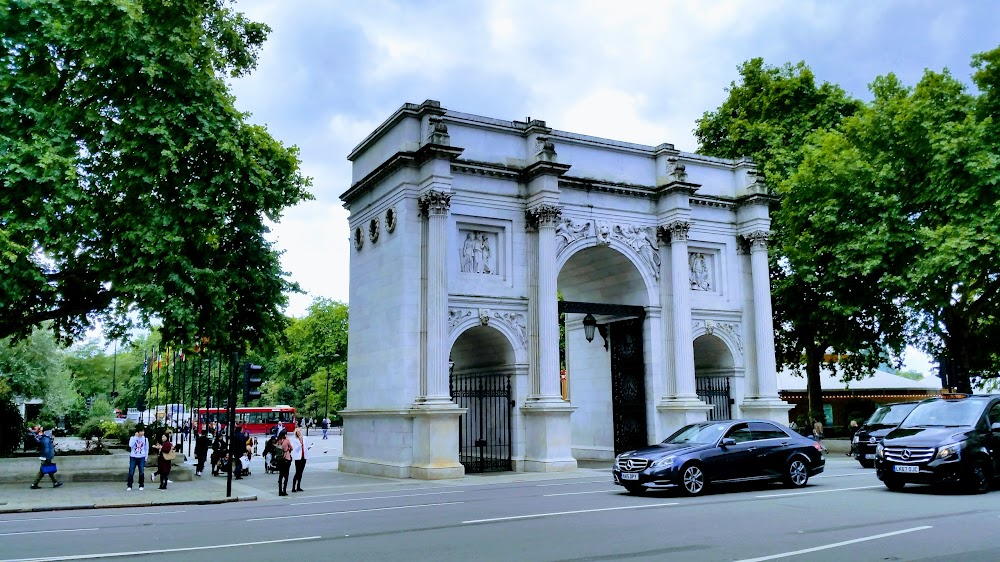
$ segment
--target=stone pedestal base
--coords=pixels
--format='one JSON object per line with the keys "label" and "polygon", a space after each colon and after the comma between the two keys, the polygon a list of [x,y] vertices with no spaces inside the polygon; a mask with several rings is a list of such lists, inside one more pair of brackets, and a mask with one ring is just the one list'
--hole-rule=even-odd
{"label": "stone pedestal base", "polygon": [[577,463],[571,452],[571,429],[570,416],[576,408],[561,400],[529,402],[520,409],[524,417],[525,437],[525,457],[519,469],[527,472],[563,472],[576,470]]}
{"label": "stone pedestal base", "polygon": [[459,463],[459,418],[466,410],[453,404],[430,407],[426,406],[413,408],[413,463],[411,469],[411,478],[431,480],[461,478],[465,475],[464,467]]}
{"label": "stone pedestal base", "polygon": [[767,397],[755,397],[753,398],[746,398],[740,405],[743,417],[747,419],[764,419],[783,424],[788,424],[788,412],[795,406],[777,398]]}
{"label": "stone pedestal base", "polygon": [[656,407],[659,419],[659,429],[662,435],[656,436],[655,442],[661,441],[682,427],[689,424],[706,421],[708,412],[713,408],[694,396],[679,396],[677,397],[664,397]]}

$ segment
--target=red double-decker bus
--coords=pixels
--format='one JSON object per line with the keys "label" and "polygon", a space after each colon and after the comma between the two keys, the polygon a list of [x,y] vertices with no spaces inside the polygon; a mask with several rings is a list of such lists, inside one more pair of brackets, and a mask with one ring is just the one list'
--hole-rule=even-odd
{"label": "red double-decker bus", "polygon": [[[296,412],[293,407],[284,405],[276,406],[254,407],[235,407],[235,414],[236,424],[246,429],[252,434],[266,434],[271,432],[280,424],[289,432],[295,431]],[[226,408],[197,408],[197,414],[198,418],[197,429],[199,433],[204,430],[207,423],[214,421],[224,425],[228,422],[228,413]]]}

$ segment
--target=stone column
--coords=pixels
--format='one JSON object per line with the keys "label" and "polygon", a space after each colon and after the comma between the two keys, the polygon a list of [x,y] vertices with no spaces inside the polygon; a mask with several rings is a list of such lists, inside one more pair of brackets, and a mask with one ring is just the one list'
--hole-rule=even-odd
{"label": "stone column", "polygon": [[425,367],[422,371],[420,386],[421,395],[417,402],[430,403],[451,403],[449,384],[447,307],[448,300],[447,241],[447,222],[450,205],[451,193],[433,190],[420,196],[419,203],[427,218],[428,231],[427,262],[426,329],[427,333]]}
{"label": "stone column", "polygon": [[670,234],[671,254],[671,282],[673,286],[672,301],[672,329],[674,344],[675,390],[677,396],[683,398],[696,397],[694,375],[694,363],[691,318],[690,287],[688,259],[688,234],[691,224],[682,220],[667,225]]}
{"label": "stone column", "polygon": [[750,244],[752,285],[753,289],[755,341],[757,345],[756,362],[759,397],[777,397],[776,372],[776,363],[774,351],[773,313],[771,303],[767,246],[768,233],[764,231],[755,231],[746,236]]}
{"label": "stone column", "polygon": [[528,400],[535,400],[563,402],[560,391],[558,342],[559,337],[556,262],[556,242],[555,229],[561,218],[561,207],[543,204],[527,210],[528,223],[535,225],[537,245],[535,255],[537,262],[537,291],[534,297],[537,314],[538,364],[536,372],[537,379],[532,385],[533,395]]}

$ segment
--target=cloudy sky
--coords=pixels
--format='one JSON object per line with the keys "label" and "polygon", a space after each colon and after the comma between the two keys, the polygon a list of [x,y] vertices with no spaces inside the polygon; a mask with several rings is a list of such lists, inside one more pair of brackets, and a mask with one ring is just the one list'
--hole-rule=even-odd
{"label": "cloudy sky", "polygon": [[651,145],[669,142],[685,152],[698,150],[692,132],[699,116],[720,106],[741,62],[759,56],[772,65],[804,61],[821,81],[835,82],[857,98],[870,99],[867,86],[875,76],[893,72],[907,84],[915,84],[925,69],[947,69],[968,83],[970,55],[1000,46],[1000,1],[922,1],[692,0],[688,1],[484,0],[238,0],[237,9],[273,27],[255,73],[232,84],[239,106],[286,144],[299,146],[305,173],[313,178],[315,200],[289,210],[273,231],[286,270],[309,294],[292,296],[289,313],[300,317],[316,295],[348,302],[349,228],[339,196],[350,187],[350,164],[345,157],[355,145],[404,103],[435,99],[448,109],[503,119],[540,118],[556,129]]}

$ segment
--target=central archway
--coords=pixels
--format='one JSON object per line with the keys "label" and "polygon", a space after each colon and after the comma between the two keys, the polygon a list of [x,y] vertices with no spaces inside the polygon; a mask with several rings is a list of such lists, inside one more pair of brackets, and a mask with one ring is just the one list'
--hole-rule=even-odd
{"label": "central archway", "polygon": [[[562,299],[579,304],[622,305],[626,306],[594,307],[590,314],[598,324],[592,341],[587,341],[583,321],[588,314],[584,310],[564,313],[564,349],[561,359],[565,374],[565,396],[576,409],[572,417],[572,452],[577,460],[611,460],[617,452],[648,444],[648,435],[652,435],[649,398],[652,394],[647,378],[649,370],[648,319],[644,312],[649,305],[649,283],[635,262],[621,249],[608,245],[594,245],[578,249],[563,260],[556,282]],[[627,310],[628,306],[638,308],[639,314]]]}

